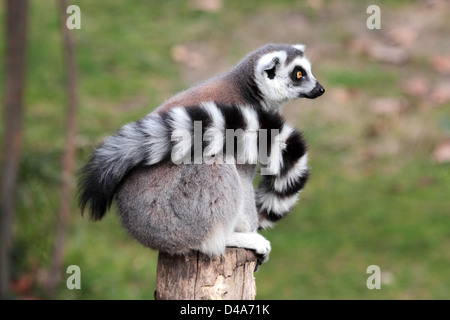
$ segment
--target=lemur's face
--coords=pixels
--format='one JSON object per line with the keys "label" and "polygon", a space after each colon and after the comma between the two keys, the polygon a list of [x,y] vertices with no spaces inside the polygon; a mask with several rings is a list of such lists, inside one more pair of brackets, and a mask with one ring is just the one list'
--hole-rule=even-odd
{"label": "lemur's face", "polygon": [[295,45],[293,46],[286,46],[285,50],[281,50],[268,53],[261,56],[256,65],[255,70],[255,74],[256,82],[265,99],[271,105],[279,105],[287,101],[299,98],[308,98],[313,99],[322,95],[325,91],[321,84],[316,80],[311,71],[311,65],[308,59],[304,55],[304,45]]}

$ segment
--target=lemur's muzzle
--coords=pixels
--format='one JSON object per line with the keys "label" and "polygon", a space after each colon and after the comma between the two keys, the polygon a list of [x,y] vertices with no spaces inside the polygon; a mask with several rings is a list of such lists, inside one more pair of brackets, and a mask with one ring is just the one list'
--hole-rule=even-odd
{"label": "lemur's muzzle", "polygon": [[319,82],[317,81],[315,86],[306,96],[305,94],[306,98],[308,98],[313,99],[318,97],[324,94],[325,90]]}

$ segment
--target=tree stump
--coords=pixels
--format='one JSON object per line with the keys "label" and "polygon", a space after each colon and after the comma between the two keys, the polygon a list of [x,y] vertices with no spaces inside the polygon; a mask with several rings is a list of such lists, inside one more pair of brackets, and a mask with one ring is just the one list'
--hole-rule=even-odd
{"label": "tree stump", "polygon": [[256,295],[256,286],[255,279],[253,275],[257,262],[257,257],[254,251],[240,248],[226,248],[225,254],[220,257],[211,258],[199,252],[193,252],[186,255],[173,255],[159,251],[157,270],[157,279],[156,290],[154,296],[156,300],[254,300]]}

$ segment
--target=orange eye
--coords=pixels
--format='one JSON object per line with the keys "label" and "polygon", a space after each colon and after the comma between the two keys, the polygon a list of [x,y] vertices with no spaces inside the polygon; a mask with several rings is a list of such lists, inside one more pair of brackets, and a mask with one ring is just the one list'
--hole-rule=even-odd
{"label": "orange eye", "polygon": [[297,73],[297,79],[300,79],[302,77],[302,73],[303,72],[299,71]]}

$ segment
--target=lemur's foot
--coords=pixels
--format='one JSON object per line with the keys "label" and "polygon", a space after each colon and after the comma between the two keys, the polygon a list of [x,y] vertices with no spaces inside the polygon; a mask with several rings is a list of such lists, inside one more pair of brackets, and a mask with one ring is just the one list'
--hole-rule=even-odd
{"label": "lemur's foot", "polygon": [[253,233],[247,233],[233,232],[227,240],[227,247],[236,247],[254,250],[256,252],[258,259],[255,271],[257,271],[262,263],[266,262],[269,258],[269,254],[271,250],[271,246],[269,241],[259,234],[255,232]]}

